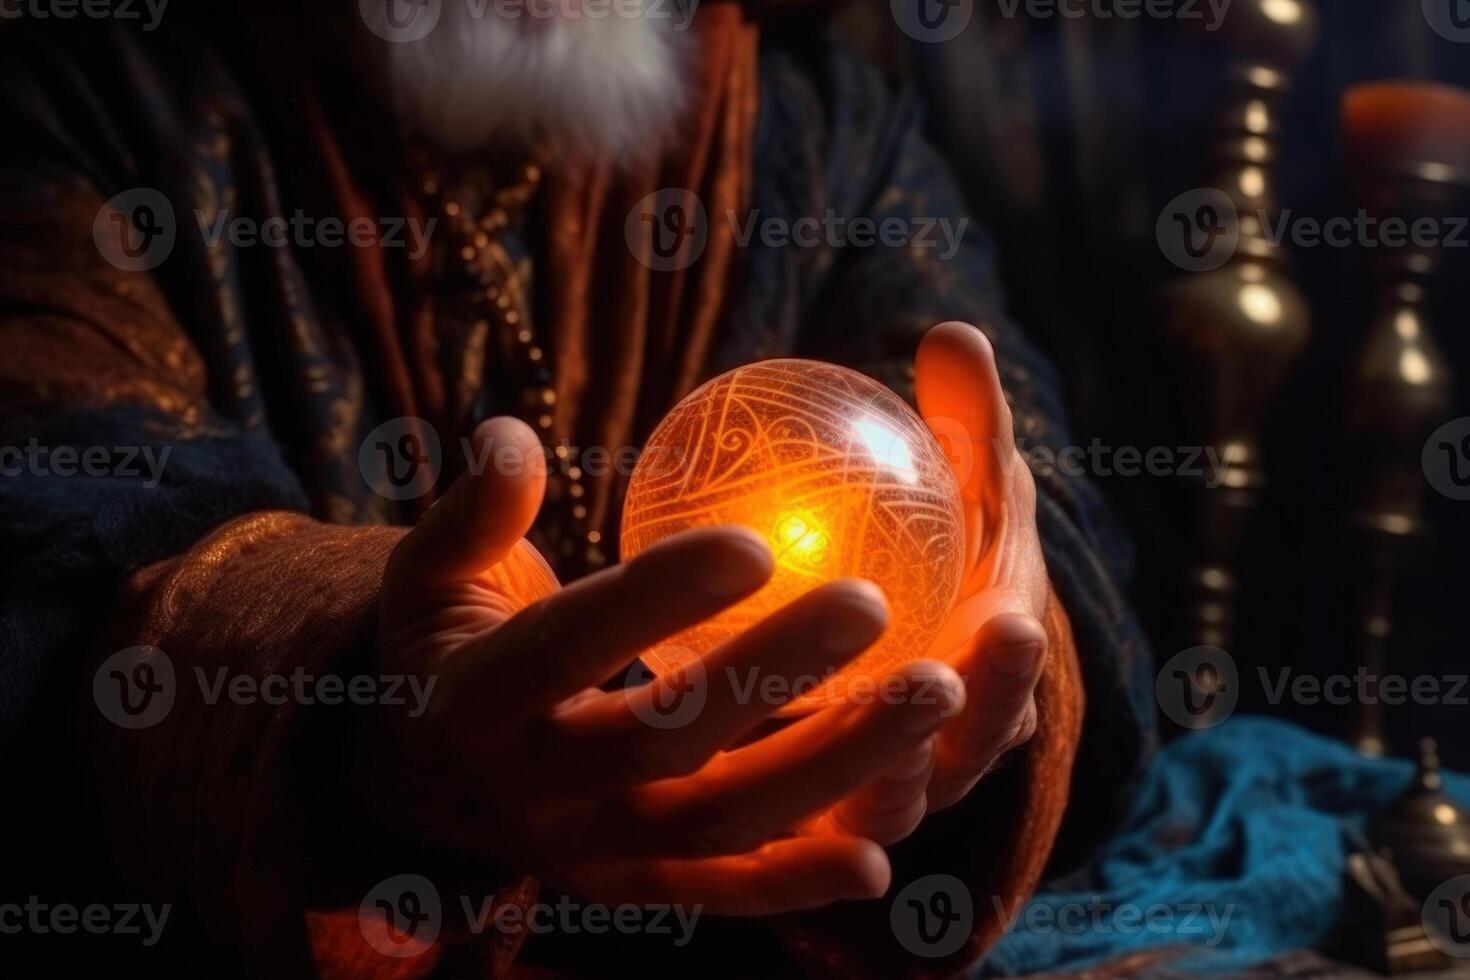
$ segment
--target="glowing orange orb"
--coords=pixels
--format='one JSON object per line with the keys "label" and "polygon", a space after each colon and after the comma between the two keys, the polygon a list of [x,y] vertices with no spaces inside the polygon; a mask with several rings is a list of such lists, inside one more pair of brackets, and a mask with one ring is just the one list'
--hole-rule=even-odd
{"label": "glowing orange orb", "polygon": [[744,366],[712,380],[681,401],[654,431],[632,476],[622,521],[621,550],[625,560],[667,536],[700,526],[740,523],[767,537],[777,562],[772,580],[756,594],[644,655],[652,670],[661,674],[699,657],[818,584],[846,577],[868,578],[884,591],[891,609],[890,627],[880,641],[835,676],[811,682],[791,708],[806,711],[847,696],[856,675],[877,682],[896,664],[923,656],[954,603],[962,572],[964,525],[958,486],[942,450],[918,415],[889,389],[858,372],[815,361],[784,359]]}

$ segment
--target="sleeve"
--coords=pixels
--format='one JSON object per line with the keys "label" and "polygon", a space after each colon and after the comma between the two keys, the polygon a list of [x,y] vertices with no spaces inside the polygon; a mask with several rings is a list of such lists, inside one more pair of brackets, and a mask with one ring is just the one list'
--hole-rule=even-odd
{"label": "sleeve", "polygon": [[[966,214],[958,192],[939,154],[924,139],[916,100],[893,95],[878,75],[826,41],[801,40],[789,51],[772,51],[763,78],[760,168],[780,175],[758,191],[755,206],[765,214],[828,217],[828,241],[819,247],[758,250],[751,258],[758,281],[793,281],[801,298],[794,345],[798,353],[850,364],[912,396],[912,358],[924,331],[940,321],[975,322],[993,339],[1021,445],[1058,451],[1071,443],[1058,381],[1045,358],[1006,314],[989,238]],[[1155,742],[1149,654],[1126,597],[1129,550],[1098,491],[1087,480],[1049,470],[1036,473],[1039,529],[1054,590],[1046,625],[1054,653],[1038,693],[1041,723],[1035,740],[960,806],[933,819],[895,854],[895,889],[932,875],[953,874],[964,880],[973,909],[972,939],[947,962],[954,969],[990,945],[1042,877],[1045,865],[1055,874],[1076,866],[1124,809]],[[903,960],[905,972],[941,971],[942,964],[896,948],[888,921],[854,928],[847,915],[844,945],[882,961]],[[880,949],[850,939],[854,934],[881,935]]]}
{"label": "sleeve", "polygon": [[47,684],[76,663],[74,656],[103,611],[97,598],[114,592],[130,571],[172,554],[235,515],[258,509],[304,509],[308,501],[274,443],[211,410],[204,361],[152,275],[120,269],[104,258],[93,233],[123,215],[107,208],[95,155],[77,144],[64,121],[65,101],[86,90],[75,77],[40,78],[13,60],[4,68],[5,98],[0,103],[0,128],[8,137],[0,160],[0,496],[0,530],[8,556],[0,624],[6,655],[0,670],[0,747],[12,741]]}
{"label": "sleeve", "polygon": [[[353,824],[346,776],[352,764],[346,710],[264,695],[235,701],[218,682],[332,674],[351,679],[372,669],[382,568],[402,528],[333,526],[306,516],[311,501],[262,419],[218,396],[236,382],[211,370],[207,353],[225,325],[184,320],[164,279],[120,261],[104,239],[126,218],[109,199],[139,185],[157,186],[159,161],[139,164],[140,143],[113,129],[130,123],[70,56],[11,57],[16,38],[8,35],[0,67],[0,446],[0,757],[25,761],[28,806],[7,809],[2,822],[32,844],[15,869],[45,885],[68,879],[121,881],[133,900],[140,889],[175,908],[169,955],[207,955],[218,972],[294,975],[340,973],[361,953],[356,907],[389,848]],[[307,918],[311,907],[351,907],[350,916]],[[108,73],[122,90],[130,76],[115,64]],[[166,85],[140,86],[162,100]],[[340,887],[340,894],[323,894],[324,879]],[[347,866],[367,880],[336,875]]]}

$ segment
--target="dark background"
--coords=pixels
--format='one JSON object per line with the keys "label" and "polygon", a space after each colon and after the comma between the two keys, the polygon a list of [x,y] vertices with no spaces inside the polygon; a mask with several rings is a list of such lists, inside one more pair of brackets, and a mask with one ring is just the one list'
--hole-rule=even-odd
{"label": "dark background", "polygon": [[[1057,363],[1068,385],[1076,445],[1173,446],[1169,421],[1190,393],[1162,354],[1154,291],[1178,273],[1155,241],[1155,222],[1166,203],[1182,191],[1205,185],[1210,119],[1219,103],[1217,70],[1166,21],[1052,17],[1002,16],[999,0],[976,0],[974,18],[963,37],[940,45],[913,42],[895,28],[887,0],[872,0],[847,13],[843,27],[870,53],[915,84],[929,106],[931,136],[948,153],[974,212],[998,238],[1012,311]],[[1242,671],[1242,709],[1289,717],[1331,734],[1346,734],[1352,709],[1327,705],[1270,704],[1257,679],[1257,667],[1324,675],[1353,672],[1360,646],[1362,557],[1346,512],[1358,469],[1343,437],[1345,368],[1363,334],[1369,310],[1361,252],[1325,247],[1293,250],[1293,277],[1313,308],[1312,340],[1271,410],[1264,438],[1271,481],[1243,544],[1238,634],[1231,653]],[[1470,46],[1441,38],[1429,26],[1420,0],[1315,0],[1320,34],[1287,102],[1277,188],[1280,206],[1320,220],[1357,213],[1347,191],[1340,145],[1340,99],[1345,88],[1358,82],[1394,78],[1427,79],[1470,88]],[[1429,535],[1422,558],[1397,587],[1387,673],[1446,677],[1470,672],[1460,628],[1470,597],[1464,546],[1470,529],[1470,507],[1435,493],[1425,481]],[[1135,600],[1161,662],[1185,646],[1174,627],[1187,534],[1177,478],[1099,477],[1137,543]],[[1449,248],[1431,298],[1430,328],[1458,380],[1451,418],[1470,414],[1470,344],[1463,313],[1470,298],[1470,248]],[[1394,752],[1409,755],[1418,735],[1437,735],[1447,764],[1470,769],[1465,706],[1444,704],[1387,708]]]}

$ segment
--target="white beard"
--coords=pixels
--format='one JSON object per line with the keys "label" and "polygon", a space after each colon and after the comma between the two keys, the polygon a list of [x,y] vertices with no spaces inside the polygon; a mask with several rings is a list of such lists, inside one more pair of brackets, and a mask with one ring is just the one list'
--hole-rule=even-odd
{"label": "white beard", "polygon": [[502,144],[525,148],[541,143],[559,155],[629,164],[654,158],[674,131],[685,102],[686,38],[669,19],[609,16],[595,19],[575,16],[532,17],[527,6],[515,20],[498,13],[495,1],[443,0],[441,17],[435,29],[418,41],[383,44],[390,102],[401,126],[450,152],[468,152]]}

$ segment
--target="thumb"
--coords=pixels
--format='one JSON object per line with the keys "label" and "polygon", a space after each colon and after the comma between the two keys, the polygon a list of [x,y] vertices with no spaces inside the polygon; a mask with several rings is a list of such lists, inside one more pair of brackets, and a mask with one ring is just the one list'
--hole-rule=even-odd
{"label": "thumb", "polygon": [[430,588],[463,582],[500,562],[530,529],[542,503],[548,466],[540,439],[527,424],[510,417],[497,417],[481,423],[471,436],[471,468],[456,481],[447,494],[432,507],[395,549],[389,575],[406,584]]}
{"label": "thumb", "polygon": [[1016,447],[1012,413],[1004,394],[992,343],[984,333],[969,324],[946,322],[931,329],[922,340],[915,360],[915,394],[921,416],[933,426],[936,420],[947,426],[935,432],[942,443],[956,434],[966,436],[974,455],[957,474],[965,500],[974,503],[984,500],[988,488],[1000,486],[1002,472],[1012,463]]}

